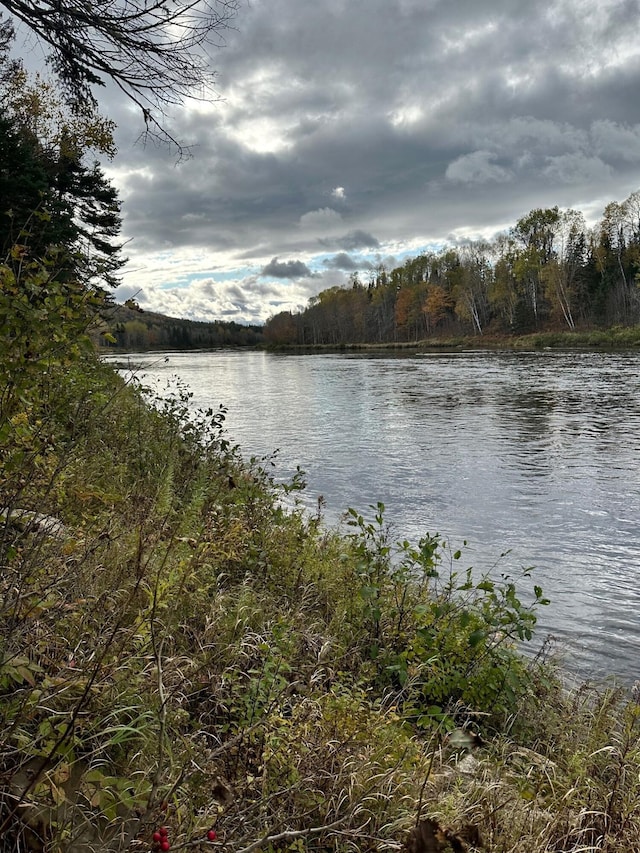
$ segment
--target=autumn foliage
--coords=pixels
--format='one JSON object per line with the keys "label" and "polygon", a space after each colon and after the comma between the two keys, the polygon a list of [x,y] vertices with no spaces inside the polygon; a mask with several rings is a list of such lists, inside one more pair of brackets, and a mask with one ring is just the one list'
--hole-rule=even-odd
{"label": "autumn foliage", "polygon": [[608,204],[600,222],[588,229],[580,211],[538,208],[520,219],[508,233],[498,235],[492,242],[472,242],[437,252],[426,252],[389,271],[382,266],[369,270],[366,284],[355,274],[345,288],[334,287],[311,299],[307,308],[296,315],[286,311],[271,318],[265,325],[265,339],[272,344],[376,344],[420,341],[436,337],[510,335],[546,331],[604,328],[616,325],[633,325],[640,322],[640,299],[637,283],[640,270],[640,193],[633,193],[625,202]]}

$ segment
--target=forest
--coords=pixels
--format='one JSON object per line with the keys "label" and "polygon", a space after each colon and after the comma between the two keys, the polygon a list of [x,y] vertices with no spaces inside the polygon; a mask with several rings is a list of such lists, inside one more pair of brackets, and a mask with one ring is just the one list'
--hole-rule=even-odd
{"label": "forest", "polygon": [[218,321],[208,322],[169,317],[159,313],[142,310],[134,300],[128,299],[124,305],[106,304],[103,308],[92,332],[93,339],[100,346],[128,351],[209,349],[222,347],[257,346],[263,342],[263,329],[259,326],[242,324],[231,321]]}
{"label": "forest", "polygon": [[508,231],[489,242],[473,242],[424,253],[389,271],[381,265],[370,272],[367,282],[355,273],[346,287],[332,287],[311,298],[307,307],[299,313],[282,312],[270,318],[265,325],[265,339],[268,344],[326,345],[395,343],[456,336],[524,335],[531,332],[588,329],[633,325],[640,321],[640,192],[634,192],[625,201],[608,203],[598,225],[588,228],[582,212],[555,208],[531,210]]}

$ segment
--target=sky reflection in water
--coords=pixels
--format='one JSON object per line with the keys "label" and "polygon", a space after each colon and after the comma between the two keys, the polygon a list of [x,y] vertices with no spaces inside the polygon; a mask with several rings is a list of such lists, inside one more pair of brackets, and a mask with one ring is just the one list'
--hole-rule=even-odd
{"label": "sky reflection in water", "polygon": [[383,500],[398,538],[417,539],[426,532],[441,532],[456,548],[466,539],[465,563],[483,571],[495,565],[516,577],[523,566],[535,566],[533,578],[553,601],[540,615],[541,633],[552,632],[569,650],[569,665],[583,676],[617,673],[628,682],[640,677],[640,595],[638,591],[640,556],[640,355],[633,353],[462,353],[415,356],[277,355],[258,352],[172,353],[168,359],[143,356],[148,378],[177,375],[191,387],[194,407],[228,406],[227,431],[247,455],[267,455],[279,448],[277,470],[285,478],[300,464],[309,484],[301,498],[314,511],[320,494],[325,499],[327,521],[336,523],[349,505],[364,512],[370,504]]}

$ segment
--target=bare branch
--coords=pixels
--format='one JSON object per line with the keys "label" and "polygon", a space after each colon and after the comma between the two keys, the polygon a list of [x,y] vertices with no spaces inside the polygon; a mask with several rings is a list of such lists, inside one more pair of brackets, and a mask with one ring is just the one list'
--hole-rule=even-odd
{"label": "bare branch", "polygon": [[268,833],[258,840],[247,846],[236,852],[238,853],[250,853],[271,843],[283,840],[288,840],[305,837],[331,831],[345,822],[350,815],[346,815],[326,825],[300,830],[289,830],[270,835]]}
{"label": "bare branch", "polygon": [[240,0],[95,0],[0,0],[12,19],[21,21],[48,46],[50,63],[63,85],[72,104],[79,110],[94,106],[96,101],[94,89],[111,79],[141,111],[149,133],[174,143],[163,122],[165,108],[191,98],[211,100],[215,97],[213,87],[215,73],[211,65],[210,49],[224,46],[223,34],[237,13]]}

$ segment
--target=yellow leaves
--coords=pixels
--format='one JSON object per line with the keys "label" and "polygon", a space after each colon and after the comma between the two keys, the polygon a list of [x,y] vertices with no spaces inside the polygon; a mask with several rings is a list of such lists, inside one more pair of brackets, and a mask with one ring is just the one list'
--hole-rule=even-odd
{"label": "yellow leaves", "polygon": [[[11,259],[17,261],[23,260],[26,256],[28,251],[26,246],[21,244],[16,244],[11,247],[10,254]],[[15,276],[12,276],[13,280],[13,283],[15,283]],[[5,267],[9,273],[12,272]]]}
{"label": "yellow leaves", "polygon": [[62,785],[70,779],[71,775],[71,764],[62,761],[50,775],[51,780],[57,785]]}
{"label": "yellow leaves", "polygon": [[71,764],[63,762],[58,765],[54,771],[48,774],[51,796],[56,806],[62,805],[67,799],[67,797],[64,786],[68,783],[71,777]]}
{"label": "yellow leaves", "polygon": [[14,428],[20,428],[24,426],[28,426],[29,420],[27,413],[25,411],[21,411],[11,418],[11,423]]}
{"label": "yellow leaves", "polygon": [[71,112],[64,103],[55,84],[38,73],[30,75],[23,67],[19,67],[8,86],[3,105],[5,111],[18,119],[22,125],[34,134],[45,148],[57,149],[63,157],[75,158],[90,150],[113,158],[117,151],[114,140],[115,122],[98,114],[85,111],[78,113]]}
{"label": "yellow leaves", "polygon": [[424,305],[424,311],[431,323],[435,326],[445,318],[448,311],[452,309],[454,303],[450,294],[440,285],[429,284],[427,288],[427,296]]}
{"label": "yellow leaves", "polygon": [[4,264],[0,264],[0,286],[5,293],[9,289],[15,289],[16,283],[15,275],[11,269]]}
{"label": "yellow leaves", "polygon": [[[113,158],[117,152],[113,137],[116,126],[115,122],[98,115],[96,115],[90,123],[88,121],[83,128],[83,142],[86,149],[93,150],[106,155],[110,158]],[[77,126],[74,132],[78,133],[79,128]]]}

